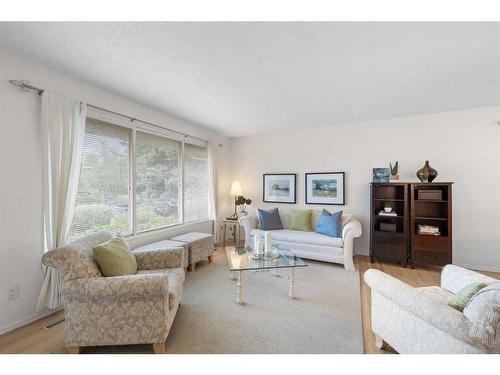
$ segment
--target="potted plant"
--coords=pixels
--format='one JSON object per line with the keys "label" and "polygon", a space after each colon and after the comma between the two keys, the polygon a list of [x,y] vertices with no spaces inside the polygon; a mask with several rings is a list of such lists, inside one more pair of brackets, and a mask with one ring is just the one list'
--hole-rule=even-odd
{"label": "potted plant", "polygon": [[394,167],[390,162],[390,167],[391,175],[390,180],[399,180],[400,178],[399,174],[398,173],[398,160],[394,165]]}
{"label": "potted plant", "polygon": [[384,204],[384,210],[386,213],[390,213],[392,210],[392,205],[390,203],[386,202]]}
{"label": "potted plant", "polygon": [[236,203],[239,207],[240,205],[240,212],[246,214],[246,206],[251,204],[252,202],[252,200],[244,197],[245,196],[238,196],[236,199]]}

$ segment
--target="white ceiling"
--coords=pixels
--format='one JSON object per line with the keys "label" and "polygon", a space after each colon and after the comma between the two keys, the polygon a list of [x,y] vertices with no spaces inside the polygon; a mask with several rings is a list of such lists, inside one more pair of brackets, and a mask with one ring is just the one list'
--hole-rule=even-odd
{"label": "white ceiling", "polygon": [[231,136],[249,135],[277,129],[291,129],[324,126],[500,104],[500,23],[193,23],[0,23],[0,46],[16,51],[34,60],[150,106]]}

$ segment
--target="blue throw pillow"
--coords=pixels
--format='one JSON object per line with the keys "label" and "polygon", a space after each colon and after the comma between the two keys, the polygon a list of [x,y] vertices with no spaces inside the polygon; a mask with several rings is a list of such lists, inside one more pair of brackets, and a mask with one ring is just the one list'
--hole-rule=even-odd
{"label": "blue throw pillow", "polygon": [[259,218],[262,230],[276,230],[283,229],[283,226],[280,217],[279,213],[278,208],[276,208],[269,212],[261,209],[258,209]]}
{"label": "blue throw pillow", "polygon": [[317,224],[315,232],[336,238],[341,238],[341,220],[343,211],[340,211],[333,214],[324,209],[323,209],[322,213]]}

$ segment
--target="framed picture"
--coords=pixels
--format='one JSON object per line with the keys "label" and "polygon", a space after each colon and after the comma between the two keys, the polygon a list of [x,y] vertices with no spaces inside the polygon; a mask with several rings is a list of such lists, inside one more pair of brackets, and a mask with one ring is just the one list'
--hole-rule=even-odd
{"label": "framed picture", "polygon": [[273,203],[285,203],[296,204],[296,174],[263,174],[263,201]]}
{"label": "framed picture", "polygon": [[306,185],[306,204],[338,205],[345,205],[345,172],[326,172],[324,173],[306,173],[305,183]]}
{"label": "framed picture", "polygon": [[373,168],[373,182],[388,183],[390,179],[390,168]]}

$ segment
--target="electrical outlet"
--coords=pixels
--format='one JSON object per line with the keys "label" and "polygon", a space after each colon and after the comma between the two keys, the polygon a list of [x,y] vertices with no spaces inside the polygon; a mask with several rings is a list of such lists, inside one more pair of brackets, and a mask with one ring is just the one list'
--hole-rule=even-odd
{"label": "electrical outlet", "polygon": [[19,295],[19,284],[17,284],[13,286],[7,288],[6,292],[6,296],[7,302],[17,299]]}

